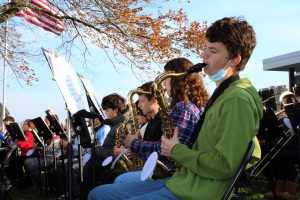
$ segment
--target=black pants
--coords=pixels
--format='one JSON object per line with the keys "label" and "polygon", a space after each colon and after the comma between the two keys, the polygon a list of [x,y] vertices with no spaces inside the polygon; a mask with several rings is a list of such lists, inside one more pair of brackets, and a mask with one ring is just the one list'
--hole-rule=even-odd
{"label": "black pants", "polygon": [[[50,177],[49,175],[50,180],[49,180],[51,185],[53,186],[56,192],[56,195],[60,196],[61,195],[65,192],[65,188],[67,191],[68,185],[68,164],[66,159],[64,163],[64,165],[62,161],[58,161],[56,167],[57,165],[56,172],[53,168],[50,172]],[[78,196],[79,196],[79,175],[80,177],[79,170],[79,164],[78,159],[73,159],[72,162],[72,188],[73,193],[72,195],[73,197]],[[65,169],[65,173],[64,171]]]}

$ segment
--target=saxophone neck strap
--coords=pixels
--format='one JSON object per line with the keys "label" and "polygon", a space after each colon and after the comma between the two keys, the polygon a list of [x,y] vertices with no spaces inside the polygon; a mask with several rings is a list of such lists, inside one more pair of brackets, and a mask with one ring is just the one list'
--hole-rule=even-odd
{"label": "saxophone neck strap", "polygon": [[206,113],[207,111],[213,104],[222,93],[227,89],[229,85],[240,79],[239,74],[236,74],[232,76],[223,81],[218,88],[216,88],[214,92],[208,102],[205,108],[203,113],[200,118],[195,128],[192,136],[188,145],[191,149],[195,142],[200,132],[202,126],[204,122]]}

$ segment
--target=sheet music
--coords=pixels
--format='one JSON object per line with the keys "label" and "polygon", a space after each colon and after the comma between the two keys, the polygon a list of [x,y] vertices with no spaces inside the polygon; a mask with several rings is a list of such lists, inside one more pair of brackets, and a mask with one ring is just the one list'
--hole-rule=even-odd
{"label": "sheet music", "polygon": [[77,75],[76,73],[69,63],[62,57],[54,56],[56,55],[45,50],[43,50],[49,64],[50,68],[57,83],[64,98],[67,105],[68,109],[72,115],[76,113],[78,111],[83,109],[88,110],[88,109],[87,105],[83,99],[83,95],[81,91],[80,92],[80,87],[77,79]]}
{"label": "sheet music", "polygon": [[89,95],[93,103],[96,107],[97,111],[101,114],[104,119],[107,119],[107,117],[99,102],[96,100],[98,99],[96,94],[93,89],[93,88],[89,81],[85,79],[82,75],[78,74],[79,77],[85,89]]}

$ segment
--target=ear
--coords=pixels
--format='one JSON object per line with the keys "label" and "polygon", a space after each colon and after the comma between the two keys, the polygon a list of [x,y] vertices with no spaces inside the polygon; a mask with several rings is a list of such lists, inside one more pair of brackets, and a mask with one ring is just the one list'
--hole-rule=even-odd
{"label": "ear", "polygon": [[231,66],[234,67],[238,65],[241,61],[241,57],[242,56],[238,55],[236,56],[232,59]]}
{"label": "ear", "polygon": [[114,110],[113,108],[113,113],[116,115],[118,115],[119,110],[120,109],[116,108]]}
{"label": "ear", "polygon": [[156,98],[154,97],[151,101],[151,105],[156,106],[158,105],[158,102]]}

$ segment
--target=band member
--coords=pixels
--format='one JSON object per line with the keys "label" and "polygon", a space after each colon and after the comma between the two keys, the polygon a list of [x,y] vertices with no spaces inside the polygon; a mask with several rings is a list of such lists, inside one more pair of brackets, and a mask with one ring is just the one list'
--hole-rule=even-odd
{"label": "band member", "polygon": [[[39,173],[40,167],[45,168],[49,168],[53,163],[54,158],[53,151],[53,144],[55,153],[61,152],[60,151],[60,137],[54,133],[53,138],[53,142],[52,139],[48,139],[45,143],[46,148],[44,149],[45,151],[45,158],[40,155],[34,156],[27,158],[24,162],[24,166],[26,171],[37,185],[41,187],[43,185],[43,181],[39,179]],[[49,129],[50,129],[50,121],[47,115],[44,120]]]}
{"label": "band member", "polygon": [[23,168],[24,160],[28,158],[26,154],[28,151],[36,147],[35,141],[32,133],[31,130],[35,128],[34,125],[30,119],[26,119],[23,124],[23,130],[26,141],[15,141],[18,145],[19,153],[20,151],[19,156],[16,157],[11,159],[11,163],[9,167],[7,175],[11,180],[16,181],[19,183],[24,180],[24,175]]}
{"label": "band member", "polygon": [[[296,199],[296,195],[298,190],[298,184],[296,180],[297,178],[297,171],[298,169],[294,166],[299,166],[297,142],[297,137],[292,137],[288,143],[285,146],[278,154],[273,161],[273,166],[275,174],[275,192],[276,196],[285,199],[291,200]],[[284,106],[298,102],[297,98],[292,92],[286,91],[281,94],[279,99],[281,105],[281,109],[284,109]],[[287,115],[284,111],[279,117],[279,119],[282,123],[285,128],[291,131],[286,131],[288,138],[292,134],[294,134],[291,123]],[[273,193],[268,192],[266,196],[269,199],[273,199],[274,197]]]}
{"label": "band member", "polygon": [[[147,117],[143,112],[138,106],[139,101],[138,99],[135,103],[138,126],[139,126],[139,133],[141,137],[139,138],[143,139],[146,131],[146,129],[148,125],[149,119],[151,119],[151,116]],[[116,157],[125,150],[125,146],[123,145],[122,144],[120,148],[119,148],[115,146],[114,149],[114,157]],[[131,148],[127,149],[127,155],[128,157],[132,157],[132,153],[131,153],[130,149]],[[126,128],[129,132],[131,129],[131,127],[126,127]],[[148,85],[147,87],[149,90],[148,86],[149,86],[153,83],[151,82],[151,83],[147,84],[149,83],[145,84]],[[147,136],[149,133],[149,129],[147,129]],[[155,132],[155,130],[152,130],[151,128],[151,130]],[[142,88],[145,89],[147,88]],[[160,130],[159,132],[161,132]]]}
{"label": "band member", "polygon": [[[105,97],[104,97],[102,101],[102,105],[104,105],[106,110],[107,116],[108,119],[103,121],[99,127],[95,135],[96,143],[98,145],[102,146],[105,140],[105,139],[110,131],[113,124],[112,118],[113,120],[117,115],[118,111],[118,107],[115,106],[118,104],[119,99],[116,98],[116,99]],[[110,106],[110,107],[107,106],[111,105]]]}
{"label": "band member", "polygon": [[[116,130],[125,119],[125,114],[128,110],[128,106],[125,99],[118,94],[114,93],[103,97],[101,105],[102,107],[106,113],[106,114],[111,121],[111,128],[104,140],[102,146],[98,145],[95,149],[95,157],[97,161],[95,170],[96,174],[95,178],[97,182],[103,184],[108,183],[112,183],[117,175],[112,172],[109,167],[102,167],[102,162],[108,157],[113,155],[113,151],[115,143],[116,134]],[[82,199],[86,199],[88,192],[93,188],[92,181],[92,162],[87,162],[84,168],[84,193]]]}
{"label": "band member", "polygon": [[145,131],[147,127],[148,123],[148,117],[145,115],[144,114],[140,108],[138,106],[138,101],[139,103],[138,99],[135,103],[136,109],[137,118],[139,126],[141,138],[143,139]]}
{"label": "band member", "polygon": [[[125,145],[130,151],[134,155],[139,157],[145,161],[148,157],[154,150],[153,146],[157,144],[161,137],[163,133],[162,128],[162,123],[161,118],[159,114],[159,106],[156,98],[153,93],[148,94],[138,93],[138,107],[140,108],[144,115],[149,116],[149,120],[144,134],[143,139],[139,139],[139,131],[133,135],[128,134],[125,139]],[[119,181],[123,182],[123,179],[127,181],[131,181],[136,179],[140,179],[140,175],[135,173],[129,172],[119,178]],[[149,81],[140,86],[139,89],[146,92],[151,92],[153,87],[153,82]],[[115,146],[114,151],[115,155],[117,155],[126,147],[116,148]],[[168,165],[166,162],[168,160],[165,158],[161,161]]]}
{"label": "band member", "polygon": [[26,156],[26,153],[33,148],[37,146],[36,145],[34,142],[34,138],[31,131],[34,127],[34,125],[31,121],[30,119],[26,119],[23,124],[23,128],[24,134],[27,140],[28,141],[18,141],[18,146],[21,152],[21,156]]}
{"label": "band member", "polygon": [[215,82],[217,87],[209,101],[199,122],[195,131],[198,136],[194,138],[195,142],[192,148],[180,143],[178,135],[178,128],[175,129],[174,135],[170,140],[163,136],[161,146],[161,155],[170,156],[183,166],[181,170],[168,179],[158,180],[148,180],[143,182],[122,184],[106,185],[100,187],[90,192],[89,196],[89,200],[102,199],[186,199],[194,200],[203,199],[221,199],[230,183],[244,156],[249,143],[255,136],[259,127],[259,122],[263,114],[263,106],[255,88],[251,84],[247,78],[239,79],[239,72],[244,69],[247,62],[256,44],[256,39],[254,31],[247,21],[241,18],[230,18],[226,17],[215,22],[209,27],[206,33],[206,39],[205,48],[203,54],[203,60],[207,65],[204,70],[211,80]]}
{"label": "band member", "polygon": [[[10,149],[10,148],[13,144],[12,138],[11,137],[6,129],[4,131],[3,129],[0,133],[1,139],[0,137],[1,147],[7,149],[5,150],[0,151],[0,163],[2,163],[2,161],[5,157],[7,150]],[[6,124],[14,123],[15,121],[14,117],[8,116],[3,119],[3,123]]]}
{"label": "band member", "polygon": [[[2,163],[5,158],[7,153],[11,148],[14,143],[12,140],[11,136],[10,136],[8,131],[5,129],[6,130],[2,130],[0,134],[1,138],[0,140],[1,144],[0,158],[0,162],[2,165]],[[12,116],[8,116],[3,119],[3,123],[6,125],[7,124],[14,123],[15,121],[15,120]]]}
{"label": "band member", "polygon": [[[201,111],[198,109],[204,107],[208,99],[208,94],[204,86],[203,81],[198,74],[192,74],[179,77],[167,78],[164,83],[167,94],[171,99],[170,103],[172,123],[180,129],[179,134],[181,139],[180,142],[191,147],[192,145],[190,141],[194,128],[200,117]],[[132,152],[137,154],[145,159],[147,159],[152,152],[157,151],[160,156],[161,152],[160,145],[161,140],[151,142],[144,139],[142,141],[137,139],[137,134],[132,136],[127,136],[125,143],[130,144]],[[184,72],[192,66],[194,66],[192,62],[185,58],[177,58],[169,61],[164,67],[165,73],[180,73]],[[119,176],[115,181],[116,183],[123,182],[140,181],[141,172],[133,172]],[[174,165],[171,166],[170,160],[166,159],[162,160],[173,172],[176,170]],[[144,109],[142,105],[140,109]],[[140,100],[143,101],[142,96]]]}

